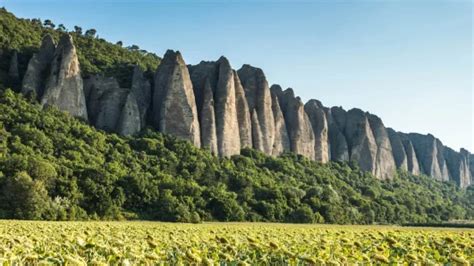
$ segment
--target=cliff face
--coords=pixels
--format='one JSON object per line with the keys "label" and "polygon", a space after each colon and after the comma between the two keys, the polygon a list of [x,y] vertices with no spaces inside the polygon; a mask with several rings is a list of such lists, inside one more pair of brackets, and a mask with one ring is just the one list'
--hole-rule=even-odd
{"label": "cliff face", "polygon": [[38,53],[34,54],[30,60],[25,74],[23,80],[21,92],[25,94],[35,93],[38,99],[43,95],[45,83],[47,81],[43,77],[49,69],[53,58],[56,47],[54,41],[50,35],[46,35],[43,39]]}
{"label": "cliff face", "polygon": [[320,101],[314,100],[309,100],[305,105],[305,110],[311,123],[312,127],[315,137],[315,160],[325,163],[329,161],[330,157],[328,134],[329,133],[327,116],[323,106]]}
{"label": "cliff face", "polygon": [[192,84],[188,70],[180,53],[168,50],[165,55],[162,62],[158,68],[155,77],[155,85],[153,93],[153,112],[152,114],[154,127],[164,133],[173,135],[181,139],[188,140],[196,146],[200,148],[200,129],[198,119],[196,103]]}
{"label": "cliff face", "polygon": [[355,161],[363,171],[371,172],[379,179],[391,179],[398,169],[415,174],[425,174],[441,181],[453,181],[463,188],[474,183],[474,155],[465,150],[458,152],[446,147],[432,135],[405,134],[386,127],[380,118],[358,109],[345,110],[340,107],[324,107],[318,100],[310,100],[306,104],[289,89],[284,91],[277,85],[269,86],[264,73],[261,69],[246,64],[236,72],[224,56],[215,61],[186,66],[183,58],[179,52],[167,51],[152,80],[148,79],[138,67],[134,69],[130,88],[121,88],[116,79],[97,75],[82,79],[79,63],[71,36],[64,35],[56,46],[52,38],[47,35],[43,40],[40,49],[30,60],[25,74],[20,78],[17,55],[13,53],[10,59],[9,78],[22,79],[22,92],[26,94],[34,93],[43,105],[54,105],[61,109],[86,120],[97,128],[123,135],[134,135],[149,125],[160,131],[188,141],[199,147],[209,149],[213,154],[226,157],[238,154],[242,148],[253,148],[274,156],[287,152],[293,152],[323,163],[330,161]]}
{"label": "cliff face", "polygon": [[442,181],[446,181],[450,179],[449,173],[447,169],[446,161],[444,157],[443,152],[444,148],[441,142],[432,135],[423,135],[414,133],[410,133],[408,136],[412,143],[421,166],[422,172],[438,180]]}
{"label": "cliff face", "polygon": [[392,177],[395,173],[397,169],[394,158],[392,146],[389,137],[388,133],[381,119],[374,115],[369,114],[368,117],[369,123],[373,133],[377,147],[377,151],[375,161],[375,175],[384,179],[388,179]]}
{"label": "cliff face", "polygon": [[315,158],[315,137],[311,123],[304,109],[304,105],[299,97],[295,97],[294,93],[292,89],[288,89],[284,91],[274,89],[277,96],[286,122],[290,145],[290,150],[295,153],[299,154],[314,160]]}
{"label": "cliff face", "polygon": [[275,128],[272,106],[272,101],[269,86],[265,76],[262,70],[249,65],[245,65],[237,72],[245,92],[248,106],[250,111],[255,114],[252,119],[253,119],[258,123],[259,127],[252,127],[252,134],[255,148],[267,154],[272,154],[274,138]]}
{"label": "cliff face", "polygon": [[202,62],[198,65],[189,67],[195,95],[197,99],[200,116],[201,121],[205,121],[215,120],[214,125],[215,129],[201,128],[201,138],[204,140],[213,139],[213,131],[215,131],[217,146],[217,151],[220,156],[231,156],[240,152],[241,146],[239,127],[239,121],[237,113],[236,87],[241,86],[235,82],[234,73],[228,61],[225,57],[221,57],[217,62]]}
{"label": "cliff face", "polygon": [[330,149],[330,156],[331,160],[338,161],[349,161],[349,150],[348,146],[347,141],[344,135],[345,124],[346,122],[346,112],[342,108],[338,107],[333,107],[326,110],[326,114],[328,118],[328,133]]}
{"label": "cliff face", "polygon": [[46,81],[44,92],[41,98],[41,105],[52,105],[56,106],[61,110],[67,111],[72,115],[87,120],[87,110],[83,87],[83,82],[80,71],[79,63],[75,48],[73,44],[73,38],[69,35],[63,35],[60,40],[55,50],[53,58],[50,67],[49,75]]}
{"label": "cliff face", "polygon": [[[273,146],[272,155],[277,156],[285,152],[291,151],[290,141],[288,134],[287,125],[285,121],[285,118],[282,112],[279,102],[277,94],[275,92],[275,85],[273,85],[271,90],[272,100],[272,109],[274,118],[275,128],[275,137]],[[281,87],[280,90],[281,92]]]}

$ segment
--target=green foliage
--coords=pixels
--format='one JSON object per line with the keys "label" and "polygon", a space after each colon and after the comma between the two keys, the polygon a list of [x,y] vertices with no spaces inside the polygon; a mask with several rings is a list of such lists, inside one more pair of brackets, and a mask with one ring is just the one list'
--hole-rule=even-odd
{"label": "green foliage", "polygon": [[[82,36],[82,29],[76,26],[74,30],[69,32],[73,37],[77,50],[83,76],[100,73],[109,76],[113,76],[117,78],[122,87],[130,87],[133,65],[139,65],[142,69],[147,70],[154,71],[160,62],[160,58],[154,54],[141,50],[135,50],[123,48],[119,45],[113,44],[97,37],[95,29],[90,29]],[[66,30],[63,26],[55,30],[55,25],[49,20],[45,20],[44,25],[38,19],[19,19],[4,9],[0,9],[0,50],[4,50],[6,54],[13,50],[19,51],[19,63],[20,73],[25,73],[28,62],[34,52],[38,51],[43,36],[49,34],[57,41]],[[8,70],[9,58],[7,55],[5,60],[0,60],[0,75]]]}
{"label": "green foliage", "polygon": [[99,131],[74,118],[53,108],[44,109],[7,89],[0,98],[0,218],[67,220],[96,219],[144,219],[181,222],[220,221],[262,221],[304,223],[354,223],[361,224],[384,223],[434,223],[456,219],[473,219],[474,191],[472,187],[462,190],[452,183],[439,182],[425,176],[413,176],[401,171],[395,179],[383,182],[347,163],[331,162],[323,165],[293,154],[286,154],[278,158],[270,157],[251,149],[242,150],[242,154],[228,158],[218,158],[184,141],[148,129],[137,137],[121,137]]}

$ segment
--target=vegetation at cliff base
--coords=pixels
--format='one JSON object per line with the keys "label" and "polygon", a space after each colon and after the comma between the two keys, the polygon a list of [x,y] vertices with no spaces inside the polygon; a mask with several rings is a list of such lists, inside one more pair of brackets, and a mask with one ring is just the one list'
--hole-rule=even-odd
{"label": "vegetation at cliff base", "polygon": [[44,109],[10,90],[6,90],[0,97],[0,218],[62,220],[108,219],[142,219],[185,222],[216,221],[268,221],[277,222],[362,224],[383,223],[433,223],[455,219],[473,219],[474,191],[472,187],[466,190],[459,189],[454,183],[442,183],[425,176],[412,176],[404,172],[390,181],[381,181],[358,169],[354,164],[331,162],[324,165],[293,154],[287,154],[278,158],[267,156],[254,150],[243,150],[241,155],[224,158],[217,158],[185,141],[180,141],[152,130],[146,130],[141,135],[133,137],[120,137],[114,134],[106,134],[54,108]]}
{"label": "vegetation at cliff base", "polygon": [[163,264],[182,265],[362,265],[472,265],[474,261],[474,230],[465,231],[452,229],[400,228],[376,226],[325,226],[317,225],[299,226],[284,224],[255,224],[232,223],[195,225],[141,222],[137,223],[121,222],[64,223],[13,221],[0,221],[0,262],[4,265],[157,265]]}

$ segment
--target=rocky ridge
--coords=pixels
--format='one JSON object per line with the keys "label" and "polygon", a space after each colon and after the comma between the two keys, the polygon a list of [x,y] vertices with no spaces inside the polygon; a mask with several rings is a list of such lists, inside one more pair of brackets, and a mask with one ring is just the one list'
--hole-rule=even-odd
{"label": "rocky ridge", "polygon": [[228,157],[239,153],[242,148],[250,147],[275,156],[290,151],[322,163],[330,161],[355,161],[363,171],[371,172],[379,179],[389,179],[395,176],[397,168],[415,174],[425,174],[441,181],[453,181],[463,188],[474,183],[474,155],[463,149],[458,152],[443,145],[440,140],[431,135],[405,134],[386,127],[378,116],[357,109],[345,110],[340,107],[324,107],[318,100],[310,100],[305,105],[292,89],[283,90],[279,85],[269,86],[263,70],[249,65],[244,65],[236,72],[224,56],[213,62],[204,61],[196,65],[186,65],[181,54],[172,50],[167,51],[152,80],[147,79],[142,71],[137,66],[133,72],[131,88],[121,88],[114,78],[97,75],[83,79],[74,45],[70,36],[65,33],[56,46],[51,36],[45,36],[39,50],[30,60],[25,74],[20,78],[18,71],[16,53],[12,53],[10,60],[10,76],[22,80],[21,91],[25,94],[34,93],[42,105],[54,105],[74,116],[82,118],[99,129],[124,135],[134,135],[147,126],[188,141],[199,147],[208,149],[214,154]]}

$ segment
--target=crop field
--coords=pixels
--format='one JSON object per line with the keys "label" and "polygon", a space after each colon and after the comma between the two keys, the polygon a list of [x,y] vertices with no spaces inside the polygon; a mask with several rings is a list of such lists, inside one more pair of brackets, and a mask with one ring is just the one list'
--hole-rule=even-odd
{"label": "crop field", "polygon": [[158,264],[187,265],[322,265],[392,265],[396,263],[400,265],[474,265],[474,229],[452,229],[406,228],[385,226],[352,226],[306,225],[252,223],[225,223],[181,224],[146,222],[42,222],[20,221],[0,221],[0,265],[154,265]]}

